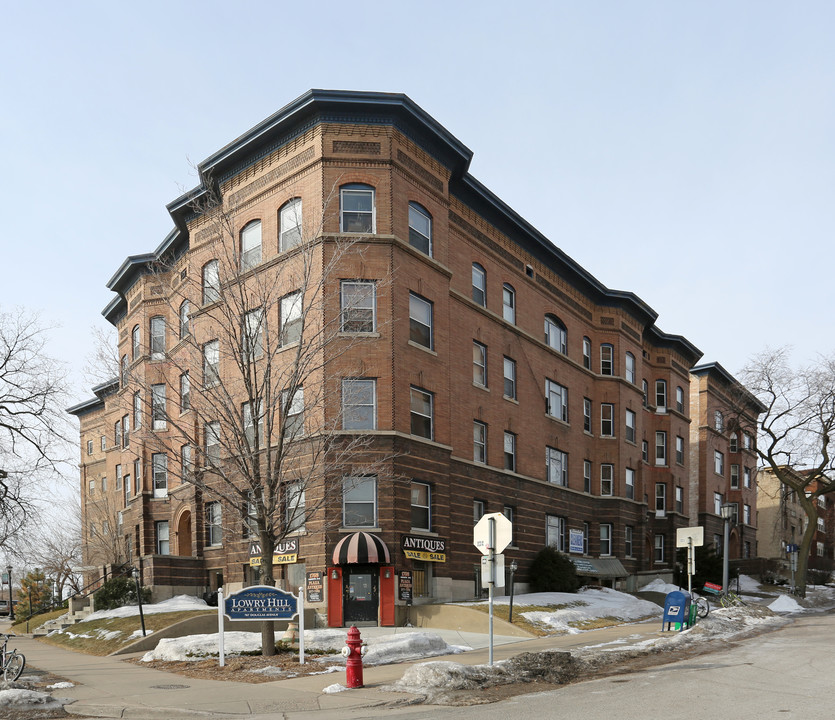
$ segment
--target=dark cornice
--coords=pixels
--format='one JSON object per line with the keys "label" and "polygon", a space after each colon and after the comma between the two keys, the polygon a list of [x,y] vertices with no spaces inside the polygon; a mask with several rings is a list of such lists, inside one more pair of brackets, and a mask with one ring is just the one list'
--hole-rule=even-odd
{"label": "dark cornice", "polygon": [[647,329],[646,334],[656,346],[668,348],[680,353],[686,360],[689,367],[694,365],[703,355],[702,351],[700,350],[683,336],[670,334],[664,332],[654,325]]}
{"label": "dark cornice", "polygon": [[711,362],[702,364],[692,368],[690,372],[694,375],[699,376],[712,376],[729,386],[741,390],[747,402],[760,413],[766,412],[767,407],[718,362]]}

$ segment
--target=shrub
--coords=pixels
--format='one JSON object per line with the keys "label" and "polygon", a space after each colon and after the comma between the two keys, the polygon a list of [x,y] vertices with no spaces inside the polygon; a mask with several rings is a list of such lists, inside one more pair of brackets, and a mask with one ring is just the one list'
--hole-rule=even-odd
{"label": "shrub", "polygon": [[807,584],[816,585],[823,585],[829,582],[831,575],[830,571],[825,570],[815,569],[807,569]]}
{"label": "shrub", "polygon": [[576,592],[580,585],[575,566],[568,557],[552,547],[546,547],[536,555],[530,567],[529,576],[530,587],[532,592]]}
{"label": "shrub", "polygon": [[[127,577],[113,577],[106,581],[100,589],[94,593],[95,610],[109,610],[128,605],[138,604],[138,599],[135,580]],[[142,602],[150,602],[151,592],[149,588],[142,588]]]}

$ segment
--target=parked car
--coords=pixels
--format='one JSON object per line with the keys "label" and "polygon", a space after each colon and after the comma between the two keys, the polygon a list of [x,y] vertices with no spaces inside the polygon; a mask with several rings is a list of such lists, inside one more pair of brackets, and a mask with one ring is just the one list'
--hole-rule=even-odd
{"label": "parked car", "polygon": [[9,604],[7,600],[0,599],[0,616],[9,616]]}

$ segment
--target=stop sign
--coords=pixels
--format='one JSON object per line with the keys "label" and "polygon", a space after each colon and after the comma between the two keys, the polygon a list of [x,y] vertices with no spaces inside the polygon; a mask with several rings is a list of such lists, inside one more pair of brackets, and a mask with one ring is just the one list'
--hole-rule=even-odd
{"label": "stop sign", "polygon": [[[512,523],[503,513],[490,513],[482,516],[474,528],[474,544],[482,554],[487,555],[492,551],[499,554],[510,544],[512,537]],[[490,548],[490,539],[491,525],[494,525],[494,547]]]}

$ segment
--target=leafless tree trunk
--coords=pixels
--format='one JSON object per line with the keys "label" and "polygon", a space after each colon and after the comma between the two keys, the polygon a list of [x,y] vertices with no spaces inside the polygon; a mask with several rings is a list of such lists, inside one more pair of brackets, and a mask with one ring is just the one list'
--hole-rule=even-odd
{"label": "leafless tree trunk", "polygon": [[761,416],[756,451],[761,462],[770,469],[783,486],[796,492],[807,519],[798,554],[797,588],[800,595],[805,596],[809,553],[817,527],[818,497],[835,492],[835,476],[830,446],[835,428],[835,361],[822,358],[808,367],[794,368],[789,364],[788,349],[768,350],[752,359],[740,375],[740,380],[767,408]]}

